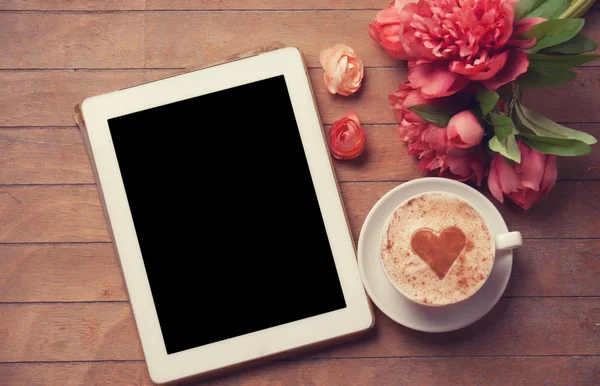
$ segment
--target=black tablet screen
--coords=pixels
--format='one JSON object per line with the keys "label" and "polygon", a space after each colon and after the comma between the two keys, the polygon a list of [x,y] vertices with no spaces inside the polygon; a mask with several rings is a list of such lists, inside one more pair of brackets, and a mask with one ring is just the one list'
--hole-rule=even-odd
{"label": "black tablet screen", "polygon": [[110,119],[109,126],[166,347],[169,354],[333,311],[346,307],[302,145],[284,77],[278,76],[265,80]]}

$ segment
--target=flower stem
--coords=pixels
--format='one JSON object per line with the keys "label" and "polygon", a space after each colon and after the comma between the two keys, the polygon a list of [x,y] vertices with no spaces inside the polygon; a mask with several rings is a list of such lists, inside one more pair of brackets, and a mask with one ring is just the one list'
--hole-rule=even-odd
{"label": "flower stem", "polygon": [[559,17],[559,19],[570,19],[579,18],[583,16],[594,4],[597,0],[574,0],[569,7]]}

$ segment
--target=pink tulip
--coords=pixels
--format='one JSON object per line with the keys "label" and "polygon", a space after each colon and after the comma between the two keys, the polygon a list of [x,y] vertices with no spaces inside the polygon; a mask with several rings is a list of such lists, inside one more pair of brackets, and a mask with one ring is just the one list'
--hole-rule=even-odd
{"label": "pink tulip", "polygon": [[552,190],[555,185],[557,177],[556,156],[542,153],[530,148],[520,141],[517,141],[518,147],[521,153],[521,163],[514,163],[508,164],[506,159],[499,153],[495,154],[492,160],[488,180],[488,186],[493,196],[502,203],[504,194],[525,210],[529,209],[533,204]]}
{"label": "pink tulip", "polygon": [[447,127],[447,135],[450,145],[460,148],[467,148],[480,144],[483,138],[484,130],[478,120],[468,109],[453,116],[450,120]]}

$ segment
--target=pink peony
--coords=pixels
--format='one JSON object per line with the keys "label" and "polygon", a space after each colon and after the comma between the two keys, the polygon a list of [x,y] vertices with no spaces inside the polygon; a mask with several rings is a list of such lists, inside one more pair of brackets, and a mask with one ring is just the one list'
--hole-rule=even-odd
{"label": "pink peony", "polygon": [[513,25],[514,19],[513,5],[517,0],[420,0],[416,3],[398,0],[389,6],[394,10],[382,11],[369,27],[371,37],[382,45],[389,52],[393,50],[392,56],[409,60],[409,79],[414,86],[420,89],[424,97],[429,98],[452,95],[462,89],[471,81],[478,81],[488,88],[495,90],[526,72],[529,64],[526,54],[521,48],[527,48],[535,45],[535,40],[519,40],[517,36],[544,19],[523,19]]}
{"label": "pink peony", "polygon": [[452,146],[460,148],[468,148],[477,145],[482,141],[484,134],[484,130],[478,120],[468,109],[453,116],[450,120],[447,127],[447,134],[449,142]]}
{"label": "pink peony", "polygon": [[479,187],[484,177],[485,167],[485,155],[481,146],[477,146],[465,152],[458,152],[450,154],[446,154],[435,151],[429,152],[420,157],[419,168],[427,171],[429,175],[454,179],[460,181],[465,181],[474,180]]}
{"label": "pink peony", "polygon": [[389,103],[396,112],[396,116],[399,123],[399,133],[403,141],[408,141],[417,137],[426,127],[428,123],[414,112],[408,109],[413,106],[428,104],[444,107],[448,107],[453,103],[447,98],[427,99],[422,96],[419,90],[413,87],[408,81],[400,84],[398,90],[394,93],[390,94],[388,99]]}
{"label": "pink peony", "polygon": [[[420,159],[419,167],[425,170],[430,174],[465,181],[474,179],[479,186],[484,176],[485,157],[481,146],[464,146],[467,142],[471,143],[479,135],[471,117],[464,117],[465,112],[472,115],[469,111],[461,112],[451,119],[454,129],[440,127],[428,122],[413,112],[409,108],[416,105],[431,104],[449,108],[453,102],[447,98],[426,99],[409,82],[401,83],[397,92],[389,95],[389,103],[395,109],[399,125],[398,131],[402,140],[408,143],[408,153]],[[449,132],[455,131],[459,132],[463,137],[449,136]],[[482,136],[484,130],[479,126]],[[479,125],[474,115],[475,123]],[[457,142],[463,146],[456,146]],[[477,143],[482,142],[480,137]]]}
{"label": "pink peony", "polygon": [[521,153],[521,164],[515,163],[508,164],[506,159],[500,154],[496,153],[492,160],[488,180],[489,189],[493,196],[501,202],[503,202],[503,194],[505,194],[518,205],[527,211],[533,204],[552,190],[556,183],[557,175],[556,156],[542,153],[530,148],[520,141],[517,141],[518,147]]}
{"label": "pink peony", "polygon": [[324,70],[324,80],[329,92],[333,94],[337,93],[344,96],[351,95],[360,88],[364,72],[362,60],[358,58],[351,47],[341,44],[336,44],[331,48],[323,50],[320,54],[320,62]]}

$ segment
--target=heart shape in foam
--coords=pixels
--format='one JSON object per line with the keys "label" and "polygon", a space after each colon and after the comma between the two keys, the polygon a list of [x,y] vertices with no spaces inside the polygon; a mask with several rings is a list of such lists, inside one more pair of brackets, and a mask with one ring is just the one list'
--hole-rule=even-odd
{"label": "heart shape in foam", "polygon": [[466,237],[462,231],[456,226],[446,228],[438,235],[430,229],[424,228],[419,230],[412,236],[411,243],[413,251],[431,267],[435,272],[439,279],[443,279],[465,246],[466,242]]}

